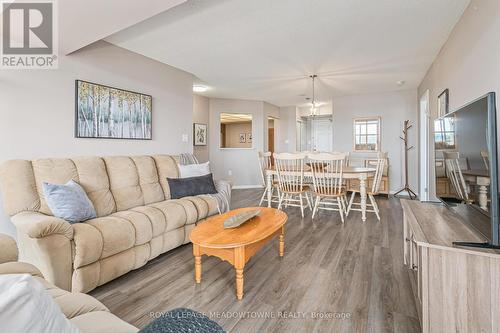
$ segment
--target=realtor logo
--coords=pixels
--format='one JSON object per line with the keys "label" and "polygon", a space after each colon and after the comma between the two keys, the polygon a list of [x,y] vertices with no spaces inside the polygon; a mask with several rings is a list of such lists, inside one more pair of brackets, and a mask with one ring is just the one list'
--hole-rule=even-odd
{"label": "realtor logo", "polygon": [[55,1],[51,0],[37,1],[38,0],[12,2],[12,1],[1,0],[2,16],[2,33],[1,68],[6,69],[53,69],[57,68],[57,57],[56,20]]}

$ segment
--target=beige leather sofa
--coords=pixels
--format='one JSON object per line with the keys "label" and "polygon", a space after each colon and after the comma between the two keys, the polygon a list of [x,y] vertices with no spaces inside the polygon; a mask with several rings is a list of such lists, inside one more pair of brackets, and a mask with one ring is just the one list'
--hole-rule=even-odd
{"label": "beige leather sofa", "polygon": [[[198,221],[217,213],[217,204],[215,199],[209,196],[188,197],[171,201],[167,177],[173,178],[178,177],[176,157],[166,155],[150,156],[118,157],[91,157],[64,159],[14,160],[4,163],[0,168],[0,183],[5,209],[17,229],[17,240],[20,253],[20,260],[35,265],[49,282],[65,290],[85,293],[132,270],[140,267],[159,255],[188,242],[189,233]],[[72,224],[53,216],[45,201],[42,190],[42,182],[63,184],[72,179],[85,189],[97,212],[97,218],[81,223]]]}
{"label": "beige leather sofa", "polygon": [[[115,316],[101,303],[94,298],[88,295],[80,293],[71,293],[60,289],[50,283],[44,279],[42,274],[37,268],[30,264],[21,262],[16,262],[18,254],[16,244],[14,240],[8,236],[0,234],[0,274],[30,274],[44,286],[46,290],[60,307],[65,316],[83,333],[89,332],[96,333],[102,332],[105,333],[111,332],[124,333],[136,333],[138,329]],[[26,320],[31,320],[27,316]]]}

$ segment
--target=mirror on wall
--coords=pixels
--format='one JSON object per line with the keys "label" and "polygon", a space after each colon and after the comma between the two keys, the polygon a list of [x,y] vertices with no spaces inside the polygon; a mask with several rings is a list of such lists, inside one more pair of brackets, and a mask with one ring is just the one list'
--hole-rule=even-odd
{"label": "mirror on wall", "polygon": [[220,148],[238,148],[243,149],[248,148],[252,148],[252,114],[230,113],[220,113]]}

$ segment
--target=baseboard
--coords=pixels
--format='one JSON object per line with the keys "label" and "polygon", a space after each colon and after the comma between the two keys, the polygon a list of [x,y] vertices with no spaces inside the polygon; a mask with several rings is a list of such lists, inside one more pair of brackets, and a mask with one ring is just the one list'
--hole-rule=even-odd
{"label": "baseboard", "polygon": [[236,189],[250,189],[261,188],[261,189],[265,187],[261,185],[236,185],[231,188]]}

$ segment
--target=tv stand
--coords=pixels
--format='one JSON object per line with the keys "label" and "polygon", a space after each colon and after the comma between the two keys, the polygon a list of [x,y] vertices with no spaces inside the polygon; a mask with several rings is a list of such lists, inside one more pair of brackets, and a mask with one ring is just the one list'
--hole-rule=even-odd
{"label": "tv stand", "polygon": [[500,250],[500,246],[498,246],[491,244],[487,242],[454,242],[452,243],[454,246],[467,247],[481,248],[490,249],[495,249]]}
{"label": "tv stand", "polygon": [[[500,251],[492,246],[459,214],[440,205],[400,199],[403,210],[403,259],[409,279],[419,317],[422,332],[453,332],[457,331],[480,332],[500,332],[500,303],[496,300],[500,300]],[[458,239],[469,240],[469,242],[454,242]]]}

